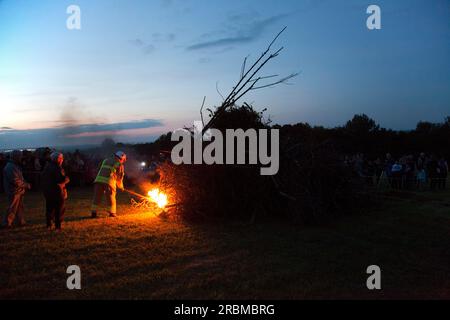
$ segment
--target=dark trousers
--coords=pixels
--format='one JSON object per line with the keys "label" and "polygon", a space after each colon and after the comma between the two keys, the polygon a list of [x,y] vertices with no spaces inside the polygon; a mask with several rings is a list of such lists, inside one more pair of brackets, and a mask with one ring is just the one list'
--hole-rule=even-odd
{"label": "dark trousers", "polygon": [[402,189],[402,174],[399,172],[394,172],[396,173],[392,173],[392,188],[397,189]]}
{"label": "dark trousers", "polygon": [[438,175],[430,175],[430,188],[431,190],[435,190],[439,185],[439,180],[440,180]]}
{"label": "dark trousers", "polygon": [[46,201],[46,215],[47,227],[51,227],[52,225],[53,220],[55,224],[55,228],[60,229],[64,218],[65,208],[65,201],[63,197],[61,196],[51,196],[45,195]]}
{"label": "dark trousers", "polygon": [[440,176],[438,187],[438,188],[442,190],[445,189],[446,189],[446,185],[448,173],[441,173]]}

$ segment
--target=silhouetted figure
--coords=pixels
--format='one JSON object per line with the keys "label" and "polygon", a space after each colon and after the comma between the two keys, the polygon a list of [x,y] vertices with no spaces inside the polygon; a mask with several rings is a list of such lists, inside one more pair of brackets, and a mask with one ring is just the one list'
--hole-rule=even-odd
{"label": "silhouetted figure", "polygon": [[431,190],[435,190],[439,180],[439,173],[438,162],[435,155],[432,155],[430,160],[428,161],[427,168],[427,172],[429,177],[430,183],[430,188]]}
{"label": "silhouetted figure", "polygon": [[374,161],[374,165],[376,180],[376,185],[379,185],[380,179],[382,175],[383,171],[383,166],[382,161],[379,157]]}
{"label": "silhouetted figure", "polygon": [[369,160],[364,162],[364,172],[366,180],[366,182],[369,186],[373,186],[374,185],[374,181],[373,179],[375,172],[375,165],[373,161],[371,160]]}
{"label": "silhouetted figure", "polygon": [[415,180],[415,170],[416,172],[414,157],[413,155],[410,155],[405,158],[404,169],[404,188],[408,190],[410,190],[413,188]]}
{"label": "silhouetted figure", "polygon": [[63,220],[65,211],[65,202],[67,195],[66,185],[71,181],[66,175],[62,166],[64,159],[61,153],[53,152],[50,157],[51,161],[46,166],[42,174],[42,187],[46,201],[46,216],[47,228],[51,229],[54,220],[56,230],[61,230]]}
{"label": "silhouetted figure", "polygon": [[426,158],[425,153],[421,153],[417,160],[416,165],[417,174],[416,177],[416,187],[419,189],[423,189],[426,184],[427,179],[426,168]]}
{"label": "silhouetted figure", "polygon": [[448,162],[442,157],[441,157],[438,163],[439,177],[439,183],[438,188],[442,190],[446,189],[446,183],[448,175],[449,168],[448,166]]}
{"label": "silhouetted figure", "polygon": [[392,166],[393,168],[394,162],[394,161],[390,153],[387,153],[386,156],[384,164],[384,171],[389,182],[389,183],[393,188]]}
{"label": "silhouetted figure", "polygon": [[403,167],[398,160],[392,166],[391,171],[392,183],[392,187],[395,189],[401,189],[402,187],[402,181]]}
{"label": "silhouetted figure", "polygon": [[26,224],[24,216],[24,210],[23,201],[26,190],[31,189],[31,185],[25,181],[20,165],[22,161],[22,151],[14,150],[11,155],[11,158],[6,165],[3,171],[3,181],[5,192],[8,198],[8,208],[3,220],[3,227],[11,228],[16,221],[16,225],[22,226]]}

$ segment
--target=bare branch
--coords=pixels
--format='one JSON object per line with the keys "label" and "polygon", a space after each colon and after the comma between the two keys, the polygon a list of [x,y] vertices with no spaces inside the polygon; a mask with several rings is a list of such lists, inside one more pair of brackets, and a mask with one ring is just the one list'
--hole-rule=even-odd
{"label": "bare branch", "polygon": [[203,113],[203,109],[205,104],[206,98],[206,96],[204,96],[200,111],[201,119],[203,126],[206,124],[204,124]]}
{"label": "bare branch", "polygon": [[[232,93],[230,100],[234,101],[235,102],[240,99],[234,97],[238,96],[241,91],[243,91],[248,84],[265,65],[271,60],[279,55],[279,54],[283,49],[283,47],[282,47],[274,53],[270,55],[266,59],[266,60],[261,63],[256,69],[253,73],[243,85]],[[244,91],[248,93],[249,90]],[[239,98],[243,96],[244,95],[240,95]],[[258,82],[260,79],[259,77]],[[254,81],[253,86],[255,83]]]}
{"label": "bare branch", "polygon": [[249,88],[245,90],[242,94],[237,97],[234,101],[237,101],[247,93],[252,90],[253,90],[253,89],[257,82],[261,80],[261,78],[257,78]]}
{"label": "bare branch", "polygon": [[241,69],[241,74],[240,79],[242,79],[245,73],[246,65],[247,60],[249,56],[248,56],[244,59]]}
{"label": "bare branch", "polygon": [[[280,76],[278,75],[271,75],[269,76],[261,76],[260,79],[262,80],[272,78]],[[257,80],[254,79],[252,80],[248,81],[250,82],[253,82]]]}
{"label": "bare branch", "polygon": [[270,44],[267,51],[269,51],[271,47],[276,41],[280,36],[287,28],[287,26],[285,26],[277,35]]}
{"label": "bare branch", "polygon": [[216,89],[217,93],[221,96],[222,100],[223,102],[225,98],[224,97],[220,91],[218,85],[218,80],[216,83]]}
{"label": "bare branch", "polygon": [[[285,31],[287,27],[284,27],[277,35],[272,41],[268,47],[267,48],[256,61],[250,68],[250,69],[245,72],[245,73],[241,78],[235,87],[237,89],[242,82],[259,63],[267,54],[270,50],[272,46],[282,33]],[[232,91],[229,96],[225,99],[224,103],[226,103],[230,100],[233,93],[233,91]]]}
{"label": "bare branch", "polygon": [[289,84],[287,81],[299,75],[297,74],[299,73],[295,73],[290,75],[275,82],[268,84],[257,87],[255,87],[251,90],[256,90],[260,89],[274,86],[278,84]]}
{"label": "bare branch", "polygon": [[266,49],[252,65],[247,70],[248,55],[244,60],[241,69],[241,77],[235,86],[233,86],[231,91],[224,100],[223,97],[218,88],[218,84],[216,82],[216,89],[223,99],[222,103],[216,110],[207,124],[203,128],[203,133],[205,133],[227,109],[235,105],[237,101],[250,91],[270,87],[282,83],[287,84],[288,80],[298,75],[299,74],[293,74],[268,84],[260,84],[260,86],[256,86],[256,84],[263,80],[274,78],[280,76],[278,75],[261,76],[257,77],[258,74],[265,65],[271,60],[277,57],[284,48],[282,47],[275,51],[269,54],[274,44],[287,27],[284,27],[274,38]]}

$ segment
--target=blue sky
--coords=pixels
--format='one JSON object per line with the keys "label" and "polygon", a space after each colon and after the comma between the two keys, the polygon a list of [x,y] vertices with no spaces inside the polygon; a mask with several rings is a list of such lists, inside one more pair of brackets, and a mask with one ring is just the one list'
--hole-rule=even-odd
{"label": "blue sky", "polygon": [[[371,1],[349,0],[115,0],[0,0],[0,148],[31,147],[42,145],[94,143],[108,136],[124,142],[147,141],[164,132],[186,125],[199,118],[199,107],[205,94],[208,106],[219,105],[221,99],[216,90],[216,81],[222,92],[228,92],[238,76],[243,58],[250,54],[250,59],[255,59],[283,26],[289,26],[277,44],[286,48],[267,68],[265,74],[302,72],[292,83],[249,94],[245,100],[259,109],[268,108],[267,115],[280,124],[302,122],[327,126],[341,125],[356,113],[365,113],[377,120],[382,126],[397,129],[412,129],[419,120],[442,121],[450,112],[450,0],[419,0]],[[382,29],[371,31],[366,28],[366,9],[371,3],[381,7]],[[76,3],[81,9],[82,30],[67,30],[66,25],[66,7]]]}

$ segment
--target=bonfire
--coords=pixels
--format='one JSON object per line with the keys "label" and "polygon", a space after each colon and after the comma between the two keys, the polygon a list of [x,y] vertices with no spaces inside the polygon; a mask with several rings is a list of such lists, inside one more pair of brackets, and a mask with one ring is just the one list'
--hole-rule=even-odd
{"label": "bonfire", "polygon": [[168,200],[167,195],[159,190],[159,188],[155,188],[148,192],[148,196],[149,196],[151,201],[155,203],[156,203],[159,208],[164,209],[168,202]]}
{"label": "bonfire", "polygon": [[145,196],[130,190],[124,190],[135,197],[138,199],[131,198],[131,202],[132,206],[136,208],[143,209],[153,212],[157,212],[159,208],[161,213],[163,213],[168,205],[168,198],[167,194],[162,191],[158,188],[154,188],[147,192],[147,196]]}

